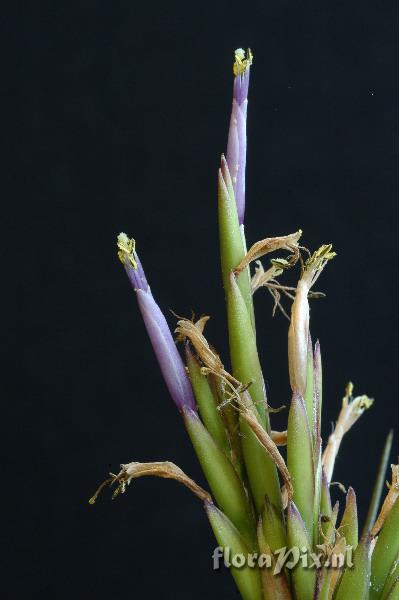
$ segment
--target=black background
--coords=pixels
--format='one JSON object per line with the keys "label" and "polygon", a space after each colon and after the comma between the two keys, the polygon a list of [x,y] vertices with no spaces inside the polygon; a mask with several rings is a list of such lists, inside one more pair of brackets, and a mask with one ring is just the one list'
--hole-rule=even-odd
{"label": "black background", "polygon": [[[107,472],[130,460],[173,460],[204,486],[203,478],[175,407],[168,396],[137,309],[134,294],[116,257],[115,237],[122,229],[135,237],[154,294],[173,328],[174,320],[168,309],[189,317],[191,310],[212,315],[206,334],[227,362],[223,290],[219,278],[215,183],[220,153],[225,150],[231,101],[233,49],[250,45],[255,55],[249,96],[246,234],[248,242],[304,229],[303,241],[310,249],[332,240],[338,255],[318,282],[328,298],[312,303],[312,332],[322,343],[324,375],[324,439],[328,436],[348,379],[377,401],[344,441],[334,477],[355,487],[363,517],[385,435],[398,417],[397,376],[397,281],[399,165],[399,7],[387,3],[252,1],[250,6],[233,2],[41,2],[16,4],[1,16],[7,48],[3,54],[2,95],[6,156],[3,165],[3,249],[4,349],[2,388],[5,452],[13,465],[5,483],[7,550],[13,568],[11,598],[113,598],[171,598],[236,597],[229,574],[211,572],[211,553],[215,543],[199,501],[175,482],[147,479],[137,481],[125,496],[113,502],[107,490],[94,507],[87,500]],[[281,315],[271,318],[271,298],[259,291],[256,303],[260,349],[271,404],[277,406],[289,400],[286,349],[287,322]]]}

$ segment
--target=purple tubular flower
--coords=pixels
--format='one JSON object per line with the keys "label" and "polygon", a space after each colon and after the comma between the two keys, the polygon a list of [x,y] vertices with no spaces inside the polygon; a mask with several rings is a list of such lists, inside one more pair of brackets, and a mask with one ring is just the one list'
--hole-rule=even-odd
{"label": "purple tubular flower", "polygon": [[[239,106],[243,104],[245,100],[247,100],[249,84],[250,74],[250,63],[248,63],[243,73],[238,73],[234,80],[233,92],[233,96]],[[246,104],[244,108],[246,116]],[[252,57],[248,60],[252,61]]]}
{"label": "purple tubular flower", "polygon": [[165,318],[150,292],[146,292],[139,288],[136,293],[139,306],[147,331],[168,389],[175,403],[180,411],[185,407],[189,407],[196,411],[195,403],[190,381],[189,380],[185,368],[170,331]]}
{"label": "purple tubular flower", "polygon": [[133,258],[136,263],[136,268],[134,268],[130,262],[124,262],[125,270],[132,285],[135,291],[140,290],[146,292],[151,293],[141,262],[136,252],[133,250]]}
{"label": "purple tubular flower", "polygon": [[182,411],[186,407],[196,411],[196,406],[191,385],[183,363],[165,318],[162,312],[153,297],[146,278],[140,261],[135,251],[134,240],[130,240],[125,234],[119,234],[118,239],[118,254],[136,294],[140,311],[167,387],[178,409]]}
{"label": "purple tubular flower", "polygon": [[228,165],[232,178],[236,201],[238,217],[240,225],[244,223],[245,205],[245,184],[246,152],[247,140],[246,129],[249,79],[250,77],[250,66],[252,63],[252,54],[250,50],[247,51],[247,58],[245,58],[245,52],[241,49],[237,49],[235,55],[234,72],[235,76],[233,90],[233,100],[231,117],[229,131],[226,157]]}

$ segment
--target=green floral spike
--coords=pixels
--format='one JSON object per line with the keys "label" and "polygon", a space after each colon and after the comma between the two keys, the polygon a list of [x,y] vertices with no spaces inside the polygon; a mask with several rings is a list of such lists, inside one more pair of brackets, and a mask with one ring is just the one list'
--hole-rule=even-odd
{"label": "green floral spike", "polygon": [[[265,567],[261,570],[261,574],[263,586],[263,594],[264,600],[291,600],[292,598],[287,581],[286,576],[283,570],[276,574],[276,560],[273,554],[273,552],[265,537],[261,520],[258,525],[258,541],[260,553],[266,556],[273,556],[271,567]],[[285,545],[278,548],[279,549],[284,547]]]}
{"label": "green floral spike", "polygon": [[321,415],[322,409],[322,386],[322,364],[320,344],[317,339],[315,346],[314,353],[314,364],[313,368],[314,372],[314,397],[316,418],[316,422],[317,432],[320,436]]}
{"label": "green floral spike", "polygon": [[391,567],[385,583],[383,591],[381,595],[382,600],[386,600],[391,598],[391,595],[398,586],[399,580],[399,554],[394,561],[393,565]]}
{"label": "green floral spike", "polygon": [[238,415],[237,409],[231,402],[227,401],[226,395],[226,391],[223,384],[220,379],[210,374],[211,385],[219,401],[220,412],[221,412],[228,432],[228,436],[231,449],[231,460],[241,479],[245,480],[245,468],[242,450],[241,437],[239,428]]}
{"label": "green floral spike", "polygon": [[[258,515],[261,513],[264,503],[266,493],[277,510],[282,515],[282,504],[280,486],[276,467],[264,448],[246,421],[240,416],[239,422],[240,426],[241,443],[245,464],[250,485]],[[259,415],[248,392],[244,392],[241,396],[241,400],[252,413],[255,418],[260,421]]]}
{"label": "green floral spike", "polygon": [[[218,201],[219,233],[222,271],[222,275],[227,301],[229,296],[230,275],[239,264],[246,253],[246,249],[241,228],[239,224],[235,199],[229,170],[223,155],[222,157],[218,177]],[[254,318],[252,294],[249,275],[249,267],[241,273],[237,279],[237,283],[239,287],[245,303],[253,330],[255,326],[254,322]]]}
{"label": "green floral spike", "polygon": [[399,575],[398,577],[393,584],[388,594],[381,599],[383,600],[399,600]]}
{"label": "green floral spike", "polygon": [[320,533],[319,524],[320,509],[321,497],[321,478],[322,474],[321,453],[321,448],[320,448],[318,457],[315,463],[315,489],[313,509],[313,542],[316,546],[319,542],[319,537]]}
{"label": "green floral spike", "polygon": [[264,508],[262,514],[262,525],[264,537],[267,543],[273,552],[287,545],[286,532],[279,513],[268,497],[267,495],[265,498]]}
{"label": "green floral spike", "polygon": [[390,570],[399,553],[399,498],[397,498],[384,523],[378,537],[373,553],[371,571],[371,581],[370,600],[378,599]]}
{"label": "green floral spike", "polygon": [[234,197],[234,193],[231,186],[231,177],[227,165],[223,156],[221,166],[218,175],[218,199],[219,233],[221,258],[222,274],[224,286],[227,294],[229,283],[230,274],[240,262],[244,255],[244,251],[235,202]]}
{"label": "green floral spike", "polygon": [[363,535],[367,535],[370,531],[376,519],[384,486],[387,468],[391,452],[393,440],[393,432],[391,429],[386,439],[381,457],[376,479],[368,512],[366,518],[363,530]]}
{"label": "green floral spike", "polygon": [[366,537],[360,541],[353,556],[353,568],[346,568],[343,574],[337,591],[334,596],[334,600],[366,600],[368,596],[368,591],[370,583],[370,538]]}
{"label": "green floral spike", "polygon": [[310,537],[313,536],[313,510],[315,493],[314,482],[314,475],[312,442],[303,398],[299,394],[294,393],[292,399],[288,418],[287,441],[287,466],[292,478],[292,482],[294,490],[293,499],[300,513]]}
{"label": "green floral spike", "polygon": [[198,406],[199,412],[205,426],[219,447],[224,450],[226,454],[230,454],[230,446],[221,413],[217,406],[217,402],[208,380],[207,376],[202,373],[200,364],[187,343],[186,345],[186,358],[190,379]]}
{"label": "green floral spike", "polygon": [[321,489],[320,510],[320,514],[323,516],[330,517],[332,513],[332,506],[329,485],[327,479],[325,475],[324,470],[322,470],[321,483]]}
{"label": "green floral spike", "polygon": [[[309,553],[311,550],[311,542],[309,536],[308,531],[294,502],[289,502],[287,512],[287,540],[289,549],[297,548],[300,552]],[[315,590],[316,576],[315,570],[303,567],[301,561],[291,571],[291,576],[297,600],[313,600]]]}
{"label": "green floral spike", "polygon": [[[234,377],[245,385],[249,384],[248,392],[256,409],[259,421],[269,432],[270,430],[269,418],[266,409],[266,398],[264,382],[258,355],[255,337],[244,301],[233,273],[230,278],[230,291],[227,302],[229,331],[230,351]],[[276,467],[247,424],[240,420],[240,430],[242,438],[242,448],[250,485],[254,498],[256,507],[259,515],[263,504],[266,493],[277,508],[281,510],[281,497],[280,486]]]}
{"label": "green floral spike", "polygon": [[336,537],[335,533],[337,520],[339,511],[339,501],[337,501],[334,506],[332,510],[331,515],[324,525],[323,532],[324,536],[323,541],[328,544],[333,545]]}
{"label": "green floral spike", "polygon": [[346,505],[339,529],[340,534],[346,538],[347,545],[351,545],[354,551],[358,543],[358,523],[357,506],[356,495],[352,487],[350,487],[347,494],[346,501]]}
{"label": "green floral spike", "polygon": [[315,473],[315,487],[314,510],[314,528],[313,537],[315,546],[319,541],[319,514],[321,498],[322,474],[322,451],[321,428],[322,387],[322,371],[320,347],[319,341],[316,341],[313,360],[313,403],[315,436],[313,442],[314,469]]}
{"label": "green floral spike", "polygon": [[[324,543],[325,539],[329,537],[329,533],[331,530],[331,523],[332,521],[335,528],[337,514],[334,517],[334,512],[332,507],[329,486],[327,479],[323,470],[322,469],[321,491],[320,508],[320,512],[321,530],[322,534],[319,540],[320,543]],[[335,510],[337,506],[337,502],[334,508]]]}
{"label": "green floral spike", "polygon": [[227,305],[228,319],[230,354],[234,377],[244,385],[249,385],[248,389],[260,417],[262,423],[269,432],[270,430],[269,420],[266,411],[266,397],[264,381],[259,359],[256,343],[255,335],[253,331],[249,315],[235,276],[231,273]]}
{"label": "green floral spike", "polygon": [[318,570],[316,577],[316,588],[314,598],[314,600],[329,600],[331,595],[330,590],[331,577],[332,573],[331,569],[324,568]]}
{"label": "green floral spike", "polygon": [[266,493],[270,494],[271,501],[281,515],[282,510],[282,506],[280,486],[276,467],[248,424],[240,417],[239,422],[240,426],[241,444],[247,473],[257,512],[257,515],[261,513],[264,502],[264,498]]}
{"label": "green floral spike", "polygon": [[[253,293],[251,281],[251,277],[249,265],[238,275],[237,279],[239,287],[245,301],[251,320],[253,327],[255,333],[256,331],[256,326],[254,309],[253,300]],[[247,247],[245,233],[243,224],[240,225],[240,230],[244,254],[244,257],[247,252]]]}
{"label": "green floral spike", "polygon": [[245,490],[232,464],[223,452],[217,445],[198,417],[197,413],[190,409],[184,409],[183,414],[185,425],[213,495],[218,504],[228,517],[239,530],[251,548],[256,548],[256,527]]}
{"label": "green floral spike", "polygon": [[316,435],[315,428],[315,421],[314,398],[314,376],[313,361],[314,363],[312,343],[310,332],[308,338],[306,380],[306,387],[304,396],[304,400],[309,424],[309,428],[312,434],[313,443]]}
{"label": "green floral spike", "polygon": [[[206,501],[205,506],[206,512],[217,541],[222,548],[229,548],[231,557],[241,556],[246,560],[252,549],[247,544],[238,530],[223,512],[218,509],[214,504]],[[231,565],[230,570],[234,578],[243,600],[262,600],[262,591],[260,574],[259,569],[251,567],[247,565],[241,568]]]}

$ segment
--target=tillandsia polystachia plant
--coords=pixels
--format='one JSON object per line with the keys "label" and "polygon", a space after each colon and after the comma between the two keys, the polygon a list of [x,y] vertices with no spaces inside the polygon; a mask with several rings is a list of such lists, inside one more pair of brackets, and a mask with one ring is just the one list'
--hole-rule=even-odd
{"label": "tillandsia polystachia plant", "polygon": [[[348,383],[335,427],[323,449],[321,434],[322,393],[322,362],[319,342],[312,344],[309,321],[309,299],[323,296],[313,288],[325,266],[335,256],[330,243],[312,252],[300,245],[301,231],[283,236],[263,239],[247,250],[244,232],[247,101],[252,54],[239,49],[235,51],[233,101],[226,156],[222,156],[218,177],[218,210],[222,277],[226,299],[230,360],[230,371],[203,334],[208,316],[195,319],[178,318],[174,339],[163,314],[152,294],[133,241],[122,232],[117,238],[118,254],[136,295],[140,311],[167,387],[180,413],[210,488],[209,494],[171,462],[122,464],[118,474],[111,474],[89,501],[93,504],[104,485],[113,486],[113,496],[123,493],[132,479],[146,475],[175,479],[188,487],[201,500],[225,561],[227,550],[232,575],[244,600],[399,600],[399,465],[392,465],[392,479],[380,508],[392,442],[392,432],[387,436],[366,521],[361,533],[358,524],[356,496],[352,487],[345,491],[347,501],[340,517],[338,501],[333,507],[330,496],[335,461],[343,437],[373,402],[365,395],[353,397],[353,385]],[[288,318],[288,370],[292,394],[286,431],[273,431],[270,421],[274,411],[268,403],[257,347],[253,294],[263,287],[274,298],[274,312],[278,307]],[[296,288],[279,282],[285,270],[299,269],[299,278]],[[266,270],[259,259],[275,252],[285,255],[272,258]],[[290,318],[286,313],[281,301],[284,296],[292,301]],[[181,342],[186,366],[175,343]],[[250,266],[254,261],[257,265],[251,278]]]}

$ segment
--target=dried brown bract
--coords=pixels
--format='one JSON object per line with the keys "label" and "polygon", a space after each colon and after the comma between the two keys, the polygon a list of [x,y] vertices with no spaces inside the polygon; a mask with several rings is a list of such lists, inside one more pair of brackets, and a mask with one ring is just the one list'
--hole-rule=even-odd
{"label": "dried brown bract", "polygon": [[120,472],[116,475],[111,473],[111,477],[105,480],[99,487],[90,500],[90,504],[94,504],[99,494],[106,485],[112,485],[117,484],[113,494],[113,498],[120,494],[125,492],[127,486],[134,479],[144,476],[154,476],[169,479],[173,479],[181,483],[191,490],[200,500],[212,502],[211,496],[190,478],[176,465],[172,462],[166,461],[164,462],[151,462],[147,463],[133,462],[126,464],[122,464]]}

